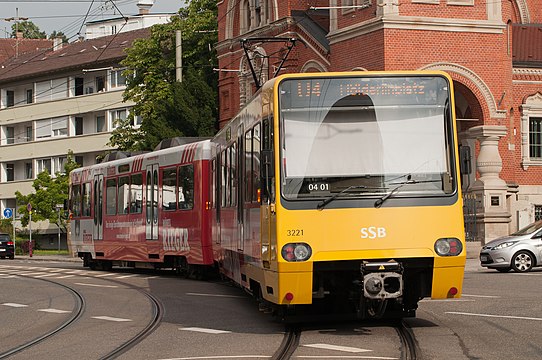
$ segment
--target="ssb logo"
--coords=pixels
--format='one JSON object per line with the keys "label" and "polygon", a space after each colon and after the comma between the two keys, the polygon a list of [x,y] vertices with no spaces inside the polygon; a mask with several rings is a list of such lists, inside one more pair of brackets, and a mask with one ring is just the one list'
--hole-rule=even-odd
{"label": "ssb logo", "polygon": [[373,226],[369,227],[365,227],[361,228],[361,238],[365,239],[369,239],[382,238],[387,237],[386,228],[382,227],[378,227]]}

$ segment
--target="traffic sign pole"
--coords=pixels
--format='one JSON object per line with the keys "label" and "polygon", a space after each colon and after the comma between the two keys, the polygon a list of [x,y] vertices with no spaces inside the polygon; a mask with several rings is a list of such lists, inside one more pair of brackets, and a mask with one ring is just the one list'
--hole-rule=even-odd
{"label": "traffic sign pole", "polygon": [[32,245],[32,229],[31,225],[32,221],[32,206],[29,202],[27,205],[27,209],[29,213],[29,256],[31,257],[33,256]]}

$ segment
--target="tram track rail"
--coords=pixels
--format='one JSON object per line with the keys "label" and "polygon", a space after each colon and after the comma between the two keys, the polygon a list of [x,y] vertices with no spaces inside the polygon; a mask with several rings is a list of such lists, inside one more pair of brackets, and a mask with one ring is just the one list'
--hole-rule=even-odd
{"label": "tram track rail", "polygon": [[401,342],[402,348],[401,356],[401,360],[420,360],[418,345],[414,335],[410,327],[404,320],[400,320],[395,326],[395,330],[396,330]]}
{"label": "tram track rail", "polygon": [[[107,279],[107,281],[118,284],[137,291],[147,297],[151,306],[151,318],[147,325],[135,335],[103,356],[99,357],[100,360],[109,360],[114,359],[127,352],[142,341],[156,329],[161,323],[164,312],[163,306],[159,299],[154,296],[143,289],[119,280]],[[76,289],[68,285],[48,279],[42,278],[27,277],[31,279],[47,282],[62,287],[72,294],[75,300],[75,306],[70,317],[59,326],[31,340],[0,353],[0,359],[5,359],[15,354],[20,353],[54,336],[80,320],[85,311],[86,305],[83,295]]]}
{"label": "tram track rail", "polygon": [[301,334],[301,330],[296,327],[287,327],[283,340],[280,345],[276,352],[272,355],[271,360],[286,360],[290,358],[298,347]]}
{"label": "tram track rail", "polygon": [[83,296],[75,289],[63,284],[46,279],[40,279],[32,278],[34,279],[51,283],[62,287],[72,294],[75,300],[74,310],[69,318],[57,327],[33,339],[10,349],[4,352],[0,353],[0,360],[21,352],[46,340],[57,334],[68,327],[75,322],[80,319],[85,309],[85,301]]}
{"label": "tram track rail", "polygon": [[110,360],[114,359],[123,354],[127,352],[132,348],[139,343],[149,335],[160,325],[164,311],[161,302],[155,297],[151,294],[137,287],[129,286],[129,287],[138,291],[143,294],[149,299],[152,306],[152,313],[151,320],[146,327],[145,327],[137,334],[112,351],[99,359],[103,360]]}

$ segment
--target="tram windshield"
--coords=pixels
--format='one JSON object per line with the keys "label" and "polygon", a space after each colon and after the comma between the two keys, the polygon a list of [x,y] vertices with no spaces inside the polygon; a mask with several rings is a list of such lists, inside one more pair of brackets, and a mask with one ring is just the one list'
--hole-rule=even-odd
{"label": "tram windshield", "polygon": [[453,174],[453,147],[449,84],[445,78],[436,76],[390,77],[318,78],[286,79],[279,86],[279,97],[282,167],[281,172],[282,192],[285,199],[320,198],[339,193],[343,196],[381,196],[393,190],[393,196],[430,196],[450,194],[455,191],[456,184]]}

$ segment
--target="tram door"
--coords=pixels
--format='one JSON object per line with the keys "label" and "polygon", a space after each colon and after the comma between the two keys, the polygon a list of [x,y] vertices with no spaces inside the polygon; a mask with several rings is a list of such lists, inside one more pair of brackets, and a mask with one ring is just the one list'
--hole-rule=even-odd
{"label": "tram door", "polygon": [[146,228],[146,240],[158,240],[158,164],[152,164],[147,166],[146,171],[146,204],[145,208]]}
{"label": "tram door", "polygon": [[93,188],[93,237],[94,240],[103,240],[103,175],[94,175]]}

